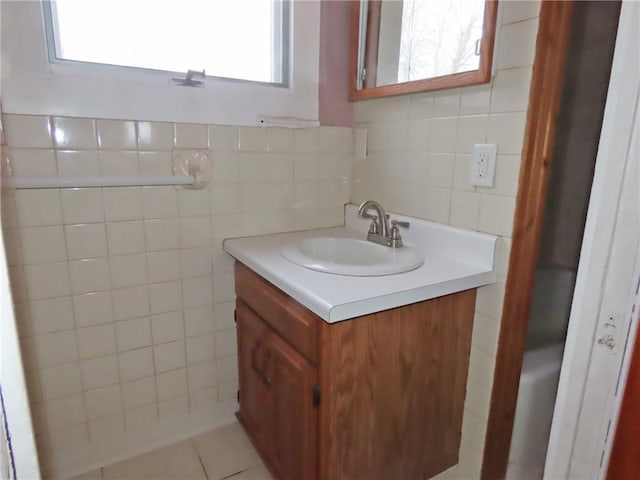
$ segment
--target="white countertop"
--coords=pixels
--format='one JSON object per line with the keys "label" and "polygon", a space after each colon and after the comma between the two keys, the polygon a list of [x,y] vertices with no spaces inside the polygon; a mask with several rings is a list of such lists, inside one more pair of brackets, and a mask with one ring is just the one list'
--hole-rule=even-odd
{"label": "white countertop", "polygon": [[335,236],[365,239],[369,221],[357,217],[357,206],[347,205],[345,210],[346,226],[334,228],[230,239],[224,241],[224,250],[245,265],[292,297],[326,321],[330,323],[438,297],[496,282],[494,263],[496,237],[404,216],[391,214],[391,218],[412,222],[409,230],[401,230],[405,245],[415,248],[424,256],[424,264],[415,270],[394,275],[361,277],[337,275],[310,270],[292,263],[281,256],[280,246],[296,239],[323,236]]}

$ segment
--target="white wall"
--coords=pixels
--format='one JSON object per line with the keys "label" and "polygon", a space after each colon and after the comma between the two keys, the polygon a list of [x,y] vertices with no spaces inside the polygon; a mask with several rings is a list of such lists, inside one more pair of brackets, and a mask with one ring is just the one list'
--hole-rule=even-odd
{"label": "white wall", "polygon": [[[70,145],[54,144],[51,130],[56,120],[47,116],[11,115],[8,119],[8,139],[18,175],[123,172],[170,172],[169,152],[175,148],[200,148],[212,152],[214,183],[204,192],[165,188],[80,191],[19,192],[15,202],[19,222],[6,233],[28,375],[41,452],[50,467],[64,460],[67,473],[78,466],[69,461],[70,451],[83,451],[105,439],[114,444],[154,423],[184,418],[203,406],[235,396],[232,368],[234,352],[226,349],[233,334],[229,316],[232,299],[230,264],[220,251],[221,237],[328,225],[341,222],[341,202],[376,199],[391,211],[499,235],[498,283],[478,291],[460,462],[463,475],[477,478],[482,457],[513,218],[539,9],[538,1],[504,1],[499,3],[501,23],[496,52],[497,76],[487,85],[355,103],[356,125],[369,128],[369,157],[353,165],[353,184],[350,188],[350,129],[324,127],[302,131],[175,124],[152,124],[158,135],[149,145],[139,137],[156,114],[141,118],[135,102],[107,115],[136,121],[103,122],[90,115],[76,124],[79,135]],[[188,313],[195,308],[208,311],[211,319],[204,337],[225,353],[202,362],[217,370],[217,386],[198,384],[194,391],[189,371],[199,362],[189,363],[190,338],[186,331]],[[154,316],[169,312],[151,312],[152,290],[169,283],[180,304],[174,311],[183,333],[163,343],[154,339]],[[498,143],[497,181],[493,188],[472,187],[467,181],[472,143]],[[81,114],[97,95],[80,96],[50,104],[44,113],[54,115]],[[126,358],[134,350],[152,359],[151,369],[144,378],[130,380]],[[134,318],[118,317],[116,304],[135,290],[146,300]],[[87,349],[81,346],[83,332],[104,328],[111,340],[98,357],[93,349],[105,347],[102,341]],[[94,292],[104,299],[100,320],[83,317],[81,304]],[[125,404],[124,390],[143,380],[139,391],[150,401],[143,405]],[[232,102],[219,109],[216,123],[240,123],[233,115],[239,104]],[[35,114],[43,110],[25,95],[17,94],[20,106],[10,111]],[[94,389],[107,389],[116,401],[114,407],[94,403]],[[56,322],[41,319],[42,303],[61,305]],[[168,121],[213,121],[178,109]],[[82,406],[65,418],[56,409],[72,399]],[[118,330],[128,331],[135,334],[120,337],[141,342],[131,350],[117,341]],[[144,266],[144,278],[123,271],[135,261]],[[107,385],[91,386],[90,368],[96,368]],[[73,234],[85,231],[89,242],[74,245]],[[148,243],[153,239],[168,242],[161,251]],[[159,236],[147,235],[152,225],[162,225]],[[157,368],[166,358],[174,369]],[[40,282],[48,274],[62,281]],[[100,249],[82,253],[83,244]],[[201,265],[214,265],[209,271],[201,271]],[[103,93],[108,102],[119,97]],[[80,268],[91,265],[98,274]],[[33,82],[23,76],[25,89]]]}
{"label": "white wall", "polygon": [[[501,1],[499,16],[501,20],[495,50],[496,74],[490,84],[430,93],[408,95],[355,103],[355,126],[368,128],[369,154],[365,161],[354,161],[352,202],[375,199],[391,211],[478,231],[498,235],[498,280],[496,284],[478,289],[460,456],[460,471],[465,478],[479,478],[484,444],[510,245],[531,76],[540,3],[526,1]],[[469,180],[471,152],[474,143],[496,143],[498,152],[495,183],[493,188],[473,187]]]}
{"label": "white wall", "polygon": [[4,222],[8,258],[40,455],[47,475],[80,473],[134,453],[189,436],[222,421],[232,421],[237,387],[237,370],[232,259],[222,251],[221,240],[226,237],[337,225],[343,223],[343,204],[350,198],[351,128],[327,127],[301,130],[39,116],[5,114],[4,120],[14,176],[172,175],[172,153],[196,149],[211,155],[212,180],[207,189],[191,190],[180,187],[141,187],[13,191],[2,205],[15,214],[15,223]]}
{"label": "white wall", "polygon": [[211,154],[212,181],[204,191],[167,187],[61,190],[3,191],[3,221],[14,301],[40,455],[46,475],[68,476],[159,445],[232,419],[237,385],[232,262],[220,249],[223,237],[335,225],[343,222],[343,205],[350,197],[350,128],[327,127],[304,130],[241,128],[232,125],[256,125],[258,115],[289,116],[318,120],[318,91],[320,2],[293,3],[292,62],[291,89],[208,79],[205,89],[172,87],[165,76],[143,72],[47,63],[40,1],[2,1],[2,82],[8,151],[14,176],[55,176],[171,174],[173,152],[198,149]]}

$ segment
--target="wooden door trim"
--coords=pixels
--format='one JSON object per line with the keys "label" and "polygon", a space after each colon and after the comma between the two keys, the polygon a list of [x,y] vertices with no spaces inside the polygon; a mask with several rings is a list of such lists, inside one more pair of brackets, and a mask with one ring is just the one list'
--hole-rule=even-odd
{"label": "wooden door trim", "polygon": [[549,176],[555,138],[557,117],[564,81],[564,73],[572,19],[573,1],[544,1],[541,6],[538,35],[534,62],[516,207],[512,242],[497,353],[481,476],[483,480],[504,479],[506,472],[525,345],[528,320],[544,214]]}

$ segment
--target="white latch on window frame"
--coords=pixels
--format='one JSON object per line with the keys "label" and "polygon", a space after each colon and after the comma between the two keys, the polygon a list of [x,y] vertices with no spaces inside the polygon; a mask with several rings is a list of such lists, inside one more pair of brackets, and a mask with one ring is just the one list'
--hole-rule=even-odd
{"label": "white latch on window frame", "polygon": [[206,77],[205,70],[199,71],[192,70],[188,70],[185,78],[178,78],[174,77],[170,79],[178,86],[200,87],[200,88],[204,87],[204,80],[196,80],[192,77],[198,76],[204,78]]}

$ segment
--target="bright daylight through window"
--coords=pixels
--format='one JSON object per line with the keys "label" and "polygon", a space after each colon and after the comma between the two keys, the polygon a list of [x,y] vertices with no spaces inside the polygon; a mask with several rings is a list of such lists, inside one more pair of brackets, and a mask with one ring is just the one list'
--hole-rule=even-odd
{"label": "bright daylight through window", "polygon": [[44,3],[50,59],[55,62],[86,62],[184,73],[188,70],[206,71],[207,76],[280,84],[287,85],[288,43],[287,1],[283,0],[55,0]]}
{"label": "bright daylight through window", "polygon": [[403,4],[398,73],[398,82],[404,82],[474,70],[479,68],[479,43],[482,36],[484,4],[484,0],[405,0]]}

